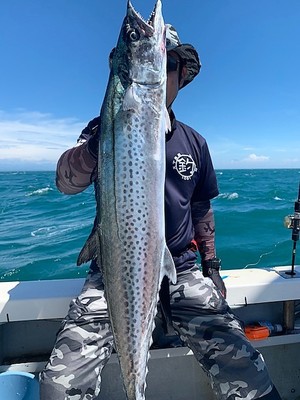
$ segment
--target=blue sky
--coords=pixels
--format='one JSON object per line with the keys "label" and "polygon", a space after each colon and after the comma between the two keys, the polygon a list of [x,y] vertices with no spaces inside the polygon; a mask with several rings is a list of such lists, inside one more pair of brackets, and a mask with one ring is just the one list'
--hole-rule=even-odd
{"label": "blue sky", "polygon": [[[177,118],[192,126],[207,139],[216,168],[300,168],[300,0],[191,0],[187,2],[180,0],[163,0],[163,12],[165,21],[174,25],[179,32],[182,42],[192,43],[198,50],[203,66],[199,75],[192,84],[182,90],[174,105]],[[57,159],[63,151],[74,144],[81,130],[90,119],[98,115],[108,78],[108,67],[107,58],[111,48],[115,45],[126,9],[126,0],[3,0],[0,6],[0,38],[1,60],[0,87],[0,170],[45,169],[54,169]],[[133,5],[144,17],[148,17],[154,5],[154,0],[132,0]]]}

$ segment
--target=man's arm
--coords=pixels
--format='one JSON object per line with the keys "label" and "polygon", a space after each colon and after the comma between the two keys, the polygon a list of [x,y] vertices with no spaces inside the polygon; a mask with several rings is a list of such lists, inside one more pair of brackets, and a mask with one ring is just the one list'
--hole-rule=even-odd
{"label": "man's arm", "polygon": [[224,297],[226,297],[226,289],[222,279],[221,279],[218,266],[213,266],[216,264],[215,237],[215,227],[214,214],[209,200],[207,201],[200,201],[192,203],[192,216],[195,234],[195,238],[201,258],[202,270],[204,276],[212,279],[214,283],[221,291]]}
{"label": "man's arm", "polygon": [[98,137],[97,131],[99,123],[99,118],[96,118],[89,123],[87,127],[83,130],[76,146],[64,152],[58,160],[56,172],[56,185],[60,192],[67,194],[75,194],[83,191],[93,182],[96,176],[97,172]]}
{"label": "man's arm", "polygon": [[195,233],[195,238],[202,261],[206,259],[206,260],[211,259],[215,257],[215,224],[213,211],[209,200],[207,201],[200,201],[192,203],[192,216]]}

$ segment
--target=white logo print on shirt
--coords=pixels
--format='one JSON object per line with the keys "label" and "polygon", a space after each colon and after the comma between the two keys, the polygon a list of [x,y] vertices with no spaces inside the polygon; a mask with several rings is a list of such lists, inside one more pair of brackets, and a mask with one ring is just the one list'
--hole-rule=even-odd
{"label": "white logo print on shirt", "polygon": [[190,180],[194,174],[197,170],[197,168],[196,164],[191,156],[192,155],[188,155],[179,153],[174,157],[173,162],[173,169],[175,169],[184,180]]}

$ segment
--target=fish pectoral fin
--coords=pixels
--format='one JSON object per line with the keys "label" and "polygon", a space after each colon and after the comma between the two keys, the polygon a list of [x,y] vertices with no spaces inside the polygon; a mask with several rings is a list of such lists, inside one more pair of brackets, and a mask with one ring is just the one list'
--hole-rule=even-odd
{"label": "fish pectoral fin", "polygon": [[170,291],[169,280],[167,276],[164,276],[163,280],[162,280],[160,289],[159,294],[160,303],[161,307],[162,315],[163,316],[162,321],[163,326],[166,336],[174,336],[176,333],[173,326],[172,319],[172,314],[170,302]]}
{"label": "fish pectoral fin", "polygon": [[77,265],[79,266],[82,264],[92,260],[96,258],[98,253],[97,249],[101,248],[100,247],[100,243],[99,236],[96,230],[93,230],[88,238],[85,243],[85,244],[81,250],[77,259]]}
{"label": "fish pectoral fin", "polygon": [[164,329],[166,336],[174,336],[176,333],[173,326],[172,319],[172,315],[170,301],[170,286],[169,288],[170,280],[174,285],[177,280],[176,274],[176,270],[173,258],[167,246],[165,246],[162,263],[163,262],[160,291],[159,292],[159,296],[163,318],[163,323]]}
{"label": "fish pectoral fin", "polygon": [[165,274],[168,277],[173,284],[176,284],[177,279],[176,270],[172,255],[171,254],[167,246],[165,248],[163,259],[163,266],[162,275],[163,273],[162,279]]}
{"label": "fish pectoral fin", "polygon": [[131,84],[127,89],[124,95],[122,109],[123,107],[123,111],[128,111],[133,110],[138,111],[141,105],[141,101],[140,98],[136,95],[133,84]]}

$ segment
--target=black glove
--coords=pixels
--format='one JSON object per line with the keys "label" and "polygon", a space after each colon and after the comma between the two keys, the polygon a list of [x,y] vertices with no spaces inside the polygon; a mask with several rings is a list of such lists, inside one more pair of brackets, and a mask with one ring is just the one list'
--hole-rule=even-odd
{"label": "black glove", "polygon": [[88,124],[84,129],[81,134],[84,138],[90,136],[88,139],[87,144],[87,148],[92,157],[97,160],[98,156],[99,138],[100,121],[100,117],[96,117],[88,123]]}
{"label": "black glove", "polygon": [[226,288],[224,283],[219,273],[221,266],[221,261],[220,259],[215,257],[215,258],[208,260],[203,260],[201,264],[202,264],[202,272],[204,277],[210,277],[213,282],[215,285],[221,292],[224,298],[226,298]]}

